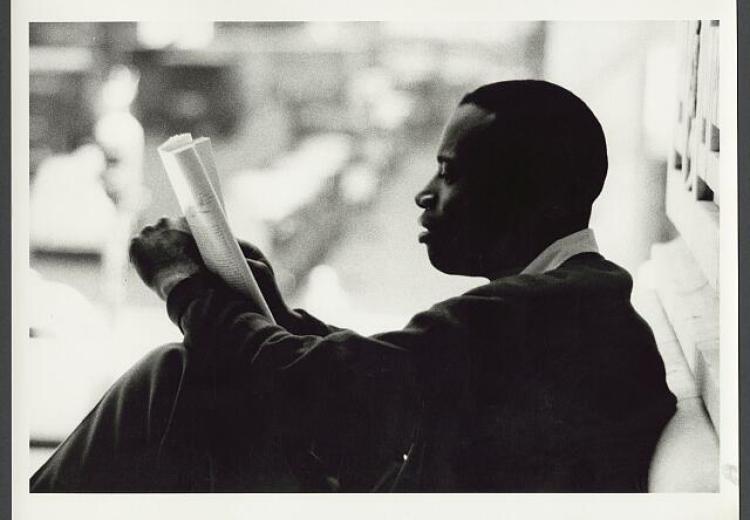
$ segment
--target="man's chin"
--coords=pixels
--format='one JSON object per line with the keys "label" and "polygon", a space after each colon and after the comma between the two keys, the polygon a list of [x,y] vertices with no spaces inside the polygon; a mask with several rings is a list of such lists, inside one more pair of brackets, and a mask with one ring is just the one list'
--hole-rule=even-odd
{"label": "man's chin", "polygon": [[516,265],[507,265],[496,260],[490,261],[491,256],[478,254],[473,255],[467,254],[460,255],[456,253],[462,248],[441,248],[437,242],[427,242],[427,252],[430,263],[438,270],[446,274],[494,279],[517,274],[523,269]]}
{"label": "man's chin", "polygon": [[446,274],[453,275],[459,275],[472,276],[476,275],[469,267],[467,262],[462,260],[456,255],[442,250],[434,244],[427,243],[427,252],[430,263],[438,270]]}

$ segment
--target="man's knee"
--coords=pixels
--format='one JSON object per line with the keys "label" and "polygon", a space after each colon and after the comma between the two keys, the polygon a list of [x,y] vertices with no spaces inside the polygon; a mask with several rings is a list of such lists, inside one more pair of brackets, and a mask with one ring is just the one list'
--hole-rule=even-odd
{"label": "man's knee", "polygon": [[155,385],[162,381],[174,381],[179,379],[183,376],[187,363],[187,353],[181,343],[169,343],[153,349],[138,361],[126,372],[122,375],[114,385],[113,390],[120,386],[135,387],[147,387]]}
{"label": "man's knee", "polygon": [[[187,361],[187,354],[182,344],[174,343],[158,347],[145,356],[116,381],[96,406],[32,479],[31,486],[32,491],[125,489],[140,483],[151,470],[156,451],[171,424],[176,404],[181,392]],[[121,476],[132,472],[133,480],[122,480]]]}
{"label": "man's knee", "polygon": [[138,362],[134,366],[132,370],[137,372],[158,373],[166,372],[170,373],[174,372],[179,373],[183,373],[187,360],[187,352],[182,343],[168,343],[155,348],[148,353]]}
{"label": "man's knee", "polygon": [[155,348],[141,359],[116,382],[105,397],[114,398],[118,404],[118,408],[129,408],[128,403],[132,403],[139,407],[146,405],[147,411],[152,412],[165,407],[171,407],[180,390],[187,366],[187,352],[181,343],[171,343]]}

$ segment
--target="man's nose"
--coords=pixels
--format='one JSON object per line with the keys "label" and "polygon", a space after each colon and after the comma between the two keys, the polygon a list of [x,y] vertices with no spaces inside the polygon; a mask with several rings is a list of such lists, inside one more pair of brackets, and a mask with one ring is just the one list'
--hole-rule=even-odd
{"label": "man's nose", "polygon": [[415,196],[415,201],[417,205],[421,208],[426,209],[431,209],[435,207],[436,197],[435,193],[428,189],[424,189]]}

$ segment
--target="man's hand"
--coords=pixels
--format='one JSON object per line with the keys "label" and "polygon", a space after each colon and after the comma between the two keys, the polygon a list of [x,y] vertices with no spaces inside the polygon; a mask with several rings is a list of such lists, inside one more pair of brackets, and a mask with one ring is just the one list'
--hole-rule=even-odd
{"label": "man's hand", "polygon": [[272,267],[269,261],[261,251],[255,246],[239,239],[238,243],[249,265],[261,291],[276,321],[282,326],[289,330],[293,330],[295,321],[301,319],[298,313],[289,308],[284,300],[278,287]]}
{"label": "man's hand", "polygon": [[146,226],[139,235],[132,239],[129,252],[131,261],[140,277],[148,287],[155,291],[159,297],[165,300],[171,290],[179,282],[200,271],[203,267],[203,263],[184,219],[171,219],[163,217],[153,226]]}

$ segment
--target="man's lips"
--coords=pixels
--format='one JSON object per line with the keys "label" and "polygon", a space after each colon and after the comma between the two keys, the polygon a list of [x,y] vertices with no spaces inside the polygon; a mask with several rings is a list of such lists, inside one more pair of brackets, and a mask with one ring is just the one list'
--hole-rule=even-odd
{"label": "man's lips", "polygon": [[435,233],[435,223],[430,219],[424,216],[422,216],[419,220],[420,225],[425,229],[418,234],[418,240],[420,243],[424,243],[428,241]]}

